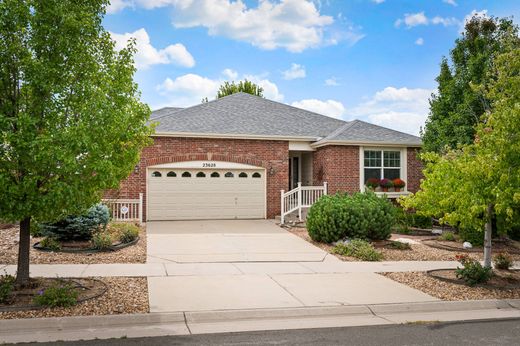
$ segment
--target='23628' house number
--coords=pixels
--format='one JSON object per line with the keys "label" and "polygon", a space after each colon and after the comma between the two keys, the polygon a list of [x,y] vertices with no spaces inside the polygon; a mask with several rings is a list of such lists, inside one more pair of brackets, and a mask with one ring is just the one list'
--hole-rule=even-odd
{"label": "'23628' house number", "polygon": [[212,168],[216,167],[216,163],[203,163],[202,167],[205,168]]}

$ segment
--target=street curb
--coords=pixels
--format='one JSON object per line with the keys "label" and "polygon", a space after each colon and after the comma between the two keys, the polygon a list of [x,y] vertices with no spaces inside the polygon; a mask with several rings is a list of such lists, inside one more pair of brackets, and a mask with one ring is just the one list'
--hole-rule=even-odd
{"label": "street curb", "polygon": [[261,330],[271,330],[353,326],[409,323],[433,321],[455,321],[488,320],[510,318],[520,318],[520,299],[504,300],[454,301],[440,301],[413,303],[352,305],[320,307],[322,306],[293,308],[199,311],[118,315],[85,316],[0,320],[0,342],[23,342],[67,340],[85,340],[97,338],[101,339],[125,337],[180,335]]}

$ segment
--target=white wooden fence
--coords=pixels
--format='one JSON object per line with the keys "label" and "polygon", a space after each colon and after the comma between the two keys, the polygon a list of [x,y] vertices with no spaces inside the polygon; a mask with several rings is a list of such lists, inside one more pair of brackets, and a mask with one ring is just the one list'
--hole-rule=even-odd
{"label": "white wooden fence", "polygon": [[141,223],[143,222],[143,195],[141,192],[139,195],[139,199],[103,199],[102,202],[104,204],[109,208],[111,212],[112,220],[117,221],[135,221]]}
{"label": "white wooden fence", "polygon": [[281,189],[281,224],[284,224],[285,216],[297,210],[298,210],[298,216],[300,221],[302,221],[302,208],[307,208],[311,206],[322,196],[327,194],[327,182],[324,182],[324,186],[302,186],[299,181],[297,187],[287,192]]}

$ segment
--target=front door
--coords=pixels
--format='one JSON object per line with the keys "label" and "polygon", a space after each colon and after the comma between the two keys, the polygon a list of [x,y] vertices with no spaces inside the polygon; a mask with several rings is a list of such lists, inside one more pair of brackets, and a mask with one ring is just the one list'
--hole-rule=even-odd
{"label": "front door", "polygon": [[299,181],[300,171],[300,166],[299,157],[295,156],[296,157],[291,157],[289,163],[289,190],[296,188]]}

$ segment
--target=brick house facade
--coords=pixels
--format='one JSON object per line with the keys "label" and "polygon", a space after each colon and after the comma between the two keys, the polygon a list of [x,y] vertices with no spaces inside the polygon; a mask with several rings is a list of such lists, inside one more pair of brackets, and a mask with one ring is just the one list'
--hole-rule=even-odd
{"label": "brick house facade", "polygon": [[[320,186],[327,181],[329,194],[343,191],[351,193],[364,189],[364,162],[360,157],[365,150],[392,150],[400,156],[400,174],[407,184],[404,193],[417,191],[422,177],[422,165],[417,156],[421,143],[420,138],[357,120],[348,122],[331,118],[247,94],[238,93],[207,103],[184,109],[164,108],[152,113],[152,121],[159,123],[151,145],[143,149],[139,163],[127,179],[121,182],[119,190],[107,192],[108,196],[124,199],[135,199],[143,193],[143,219],[148,221],[147,208],[156,212],[167,209],[169,214],[159,219],[166,220],[173,214],[173,219],[182,219],[180,214],[176,215],[174,210],[186,200],[189,205],[184,204],[184,211],[190,208],[205,208],[204,203],[212,198],[212,212],[201,215],[215,215],[215,210],[227,207],[219,204],[218,196],[228,208],[239,205],[237,201],[246,201],[244,205],[255,204],[255,212],[248,215],[263,215],[270,219],[280,214],[281,200],[280,190],[291,190],[299,180],[309,185]],[[177,167],[176,175],[184,173],[183,167],[193,167],[190,176],[196,177],[199,173],[208,180],[196,179],[191,180],[167,179],[166,175],[172,167]],[[247,179],[238,180],[241,170],[251,169],[249,174],[242,173],[245,177],[252,178],[255,168],[258,179],[250,182],[256,184],[256,195],[248,189]],[[150,167],[161,169],[164,176],[153,181],[155,185],[149,185],[154,172],[150,171]],[[223,179],[229,167],[234,167],[237,180]],[[220,174],[209,169],[202,173],[202,164],[208,164],[212,167],[221,167]],[[212,172],[224,180],[210,179]],[[249,194],[248,201],[241,193]],[[229,190],[224,190],[223,185],[229,186]]]}
{"label": "brick house facade", "polygon": [[[144,217],[146,221],[146,206],[147,200],[146,181],[147,167],[159,164],[200,160],[205,161],[217,161],[242,163],[265,168],[267,173],[267,187],[266,198],[267,218],[273,218],[280,213],[280,190],[287,190],[289,179],[289,141],[232,139],[194,138],[153,137],[154,143],[143,150],[139,164],[126,180],[122,182],[119,190],[109,193],[111,197],[124,198],[137,198],[141,192],[144,196]],[[328,146],[319,148],[313,152],[313,185],[321,185],[327,181],[329,195],[338,192],[347,192],[352,193],[360,190],[359,146]],[[417,148],[408,148],[407,152],[408,182],[408,191],[415,193],[418,189],[421,177],[422,164],[417,157]]]}

